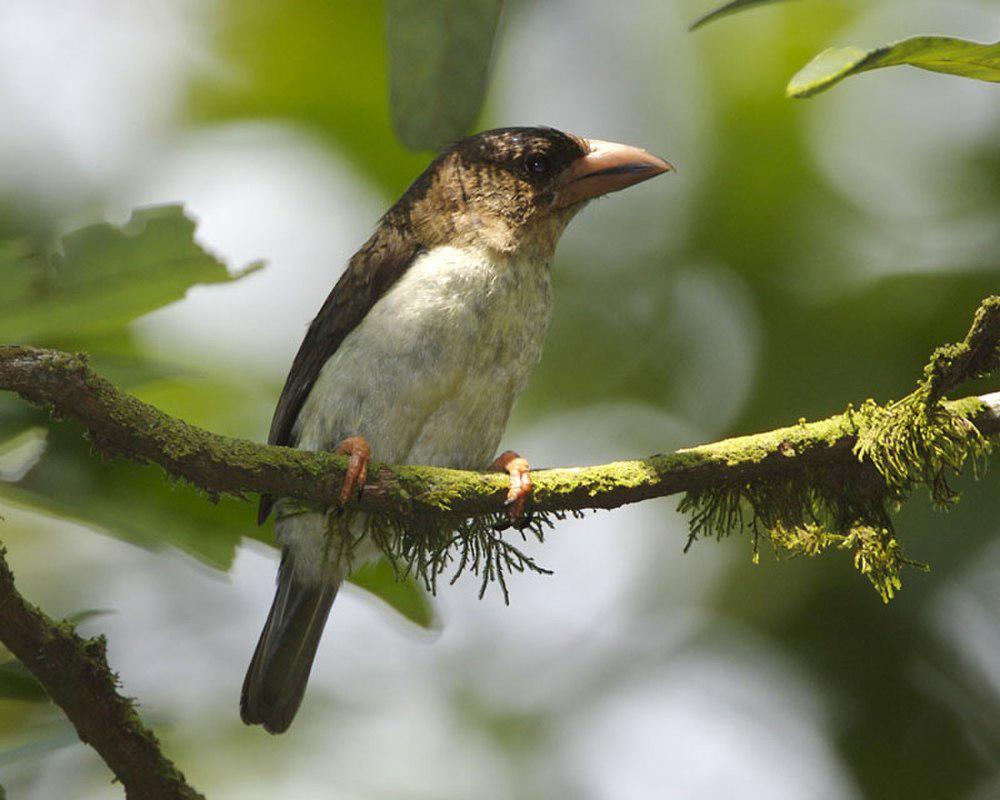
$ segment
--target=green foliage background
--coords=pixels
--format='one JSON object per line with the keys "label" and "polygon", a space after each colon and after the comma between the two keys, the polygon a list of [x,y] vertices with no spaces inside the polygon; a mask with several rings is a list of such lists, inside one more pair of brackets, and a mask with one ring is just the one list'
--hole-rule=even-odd
{"label": "green foliage background", "polygon": [[[808,103],[790,102],[781,89],[810,58],[831,44],[878,45],[855,39],[867,4],[840,0],[773,5],[685,34],[684,24],[706,8],[695,2],[673,4],[672,27],[650,33],[643,20],[649,6],[621,10],[624,41],[663,35],[662,74],[625,72],[612,78],[625,94],[662,113],[661,140],[637,142],[679,164],[663,218],[616,217],[615,247],[595,246],[584,231],[570,235],[555,264],[557,311],[542,364],[517,410],[514,430],[600,408],[651,408],[677,417],[687,434],[709,439],[825,416],[871,396],[883,401],[909,392],[932,348],[961,337],[979,300],[1000,287],[1000,119],[990,111],[995,136],[955,140],[949,158],[959,177],[941,188],[940,204],[916,213],[881,207],[885,194],[863,201],[843,187],[821,151],[836,123],[865,113],[865,82],[878,82],[903,112],[924,91],[951,92],[953,77],[888,71],[851,81]],[[755,568],[742,542],[723,543],[725,568],[699,612],[758,637],[773,652],[792,659],[836,705],[835,748],[862,795],[883,798],[983,797],[1000,779],[1000,696],[988,678],[969,670],[928,621],[943,588],[985,562],[996,573],[1000,532],[1000,501],[995,478],[962,487],[967,497],[946,517],[920,500],[898,519],[916,559],[934,563],[931,575],[912,575],[900,597],[889,608],[843,564],[804,560],[776,564],[766,552]],[[103,224],[60,238],[79,221],[101,222],[116,198],[112,187],[69,201],[58,190],[29,202],[7,181],[0,195],[0,340],[88,351],[96,368],[141,397],[192,422],[224,433],[263,438],[282,374],[247,374],[168,343],[155,347],[129,323],[198,284],[231,281],[245,265],[192,243],[193,223],[175,207],[139,212],[123,230]],[[207,58],[184,81],[174,124],[187,133],[258,119],[291,126],[345,161],[384,206],[399,194],[428,161],[397,140],[391,110],[384,7],[359,0],[261,0],[252,4],[221,0],[207,13]],[[271,529],[255,529],[251,505],[226,498],[213,505],[191,488],[169,484],[157,470],[95,460],[73,424],[52,424],[43,413],[4,396],[0,401],[0,440],[37,432],[3,457],[4,474],[38,458],[41,429],[47,430],[45,453],[21,482],[0,484],[4,533],[17,574],[43,563],[73,586],[89,582],[58,554],[42,550],[48,514],[85,523],[81,537],[113,536],[169,554],[178,549],[214,570],[228,569],[245,535],[268,541]],[[13,666],[0,707],[0,767],[73,743],[65,726]],[[233,709],[212,734],[233,750],[210,766],[187,740],[192,732],[169,725],[170,708],[155,708],[171,754],[209,797],[225,786],[247,740]],[[485,729],[515,776],[535,767],[551,720],[499,716],[458,695],[454,703],[477,730]],[[574,10],[566,3],[547,17],[526,1],[505,7],[495,57],[505,76],[535,70],[515,37]],[[949,248],[920,250],[919,229],[950,230],[971,219],[993,221],[978,252],[951,259]],[[671,609],[654,567],[643,590],[642,631],[654,642]],[[553,122],[499,116],[508,88],[494,82],[476,127]],[[572,63],[563,75],[531,74],[518,84],[543,97],[572,79]],[[721,356],[728,337],[757,342],[753,363],[735,365]],[[422,129],[403,138],[415,145],[444,141],[438,103]],[[429,624],[431,612],[419,594],[395,586],[395,604]],[[628,443],[633,456],[694,442],[655,440],[643,429]],[[627,135],[631,123],[608,109],[605,129],[573,132],[605,138]],[[731,414],[696,400],[748,385]],[[26,791],[40,782],[51,762],[41,757],[14,775]],[[657,551],[664,560],[710,558],[704,543],[682,558],[680,536]],[[460,102],[451,120],[472,118],[466,91],[471,79],[450,88]],[[390,574],[380,566],[360,580],[376,592],[388,592]],[[254,743],[257,768],[286,751]],[[543,32],[554,42],[582,29],[553,25]],[[615,214],[614,200],[588,211],[588,221]],[[628,530],[608,536],[607,548],[629,548]],[[595,3],[578,12],[602,35]],[[673,506],[660,504],[666,538],[672,534]],[[327,743],[298,741],[319,760]],[[930,127],[948,108],[926,105]],[[441,64],[431,61],[413,80],[427,80]],[[956,637],[968,634],[966,619],[951,619]],[[859,260],[880,253],[881,270]],[[560,592],[558,570],[547,584],[547,591]],[[683,89],[679,97],[665,95],[663,85]],[[412,2],[387,5],[412,14]],[[569,48],[586,59],[587,42]],[[682,64],[691,74],[665,74]]]}

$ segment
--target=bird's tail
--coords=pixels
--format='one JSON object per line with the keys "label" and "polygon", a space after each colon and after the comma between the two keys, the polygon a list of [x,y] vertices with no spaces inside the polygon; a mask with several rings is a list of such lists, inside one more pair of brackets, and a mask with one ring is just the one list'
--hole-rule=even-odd
{"label": "bird's tail", "polygon": [[300,706],[324,626],[341,581],[338,571],[297,569],[296,559],[304,556],[287,544],[283,550],[276,594],[268,617],[253,655],[243,686],[241,697],[241,717],[246,724],[262,724],[267,731],[274,734],[286,731]]}

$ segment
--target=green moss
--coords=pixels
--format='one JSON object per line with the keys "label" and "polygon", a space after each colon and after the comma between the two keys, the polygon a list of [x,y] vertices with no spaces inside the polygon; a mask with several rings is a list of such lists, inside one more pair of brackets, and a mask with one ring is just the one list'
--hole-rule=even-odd
{"label": "green moss", "polygon": [[[565,515],[533,514],[514,530],[503,512],[471,517],[444,512],[401,517],[393,515],[368,514],[365,532],[388,557],[399,575],[410,574],[420,579],[430,593],[436,593],[441,575],[449,574],[448,582],[453,583],[463,574],[471,573],[480,579],[480,596],[484,595],[491,582],[498,585],[505,600],[509,600],[506,576],[513,572],[549,573],[516,544],[505,538],[505,531],[513,529],[523,543],[531,537],[544,542],[544,532],[554,526],[553,515],[561,519]],[[345,537],[346,523],[338,528],[341,537]]]}
{"label": "green moss", "polygon": [[958,473],[969,460],[977,474],[992,448],[991,442],[968,420],[982,406],[975,399],[958,404],[942,402],[945,393],[964,382],[990,374],[1000,368],[1000,295],[985,299],[976,314],[970,331],[962,342],[937,348],[924,370],[924,376],[912,394],[883,408],[869,402],[862,410],[863,421],[854,450],[859,459],[870,461],[884,477],[890,489],[905,496],[916,486],[926,485],[935,504],[944,507],[956,502],[958,497],[948,484],[949,473]]}
{"label": "green moss", "polygon": [[406,495],[419,498],[422,504],[444,512],[451,511],[464,500],[481,497],[483,493],[483,483],[495,484],[496,493],[502,492],[507,486],[507,477],[499,473],[494,476],[482,476],[477,473],[435,467],[409,466],[395,468],[395,473],[401,489]]}
{"label": "green moss", "polygon": [[[979,401],[944,402],[944,394],[962,382],[1000,368],[1000,296],[983,302],[964,341],[935,351],[914,393],[884,407],[869,401],[830,419],[809,423],[801,419],[793,426],[662,455],[594,467],[547,470],[535,474],[534,507],[539,511],[519,535],[541,539],[553,522],[566,516],[559,508],[606,507],[689,489],[679,507],[692,516],[688,546],[703,536],[721,537],[740,529],[751,531],[755,558],[762,536],[782,553],[815,556],[835,547],[852,549],[856,566],[887,599],[900,587],[899,572],[906,563],[892,528],[890,512],[918,486],[926,486],[935,502],[943,507],[958,500],[947,479],[970,463],[977,472],[992,445],[969,420],[982,409]],[[383,484],[391,499],[392,513],[361,502],[370,534],[399,570],[419,575],[433,592],[441,574],[471,572],[481,577],[483,590],[495,580],[507,594],[503,577],[511,571],[544,571],[501,531],[510,527],[499,504],[507,486],[507,477],[422,466],[392,467],[393,479]],[[144,431],[171,462],[202,455],[220,466],[252,473],[285,472],[302,479],[303,496],[323,497],[314,489],[346,466],[346,456],[304,453],[215,436],[171,417],[124,394],[88,370],[84,357],[56,354],[45,361],[45,370],[63,378],[67,370],[84,381],[102,406],[123,429]],[[220,490],[212,470],[205,470],[200,486],[214,498]],[[111,446],[95,433],[94,446],[113,455]],[[50,389],[39,393],[59,405],[61,398]],[[495,504],[496,513],[469,513]],[[344,526],[339,538],[352,547]]]}
{"label": "green moss", "polygon": [[901,547],[890,528],[857,527],[842,535],[832,533],[815,523],[799,527],[788,529],[779,526],[769,532],[771,542],[777,551],[786,553],[793,557],[798,556],[814,557],[833,549],[852,552],[854,567],[869,580],[884,602],[888,603],[902,586],[901,575],[904,566],[927,570],[927,566],[905,558]]}
{"label": "green moss", "polygon": [[959,409],[930,399],[927,393],[919,389],[902,400],[884,407],[871,404],[862,409],[866,420],[860,428],[854,451],[860,460],[872,463],[886,481],[889,490],[903,498],[918,486],[926,486],[934,503],[941,508],[957,502],[958,496],[948,484],[949,474],[958,474],[968,461],[972,461],[974,473],[978,475],[985,460],[991,450],[991,444]]}
{"label": "green moss", "polygon": [[904,566],[922,566],[905,558],[889,514],[919,486],[925,486],[938,507],[947,507],[959,499],[947,480],[971,462],[977,476],[993,445],[969,420],[983,408],[975,398],[949,403],[943,401],[944,393],[966,381],[1000,369],[1000,296],[984,300],[964,342],[936,349],[915,391],[901,400],[882,407],[870,399],[857,410],[849,407],[844,414],[818,423],[801,422],[795,427],[684,451],[709,461],[722,460],[730,467],[762,461],[778,453],[790,457],[806,454],[811,448],[830,447],[849,436],[856,436],[853,460],[844,460],[839,466],[778,471],[773,476],[741,478],[738,470],[718,485],[686,494],[679,508],[691,515],[688,546],[706,534],[718,538],[739,530],[750,530],[756,560],[761,535],[778,551],[795,556],[817,556],[834,547],[852,551],[854,567],[868,579],[887,603],[902,586],[900,574]]}

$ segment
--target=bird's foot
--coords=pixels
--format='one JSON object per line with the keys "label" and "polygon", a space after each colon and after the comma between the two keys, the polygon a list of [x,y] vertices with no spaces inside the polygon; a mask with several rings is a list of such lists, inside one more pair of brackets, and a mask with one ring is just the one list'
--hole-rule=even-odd
{"label": "bird's foot", "polygon": [[340,497],[340,503],[343,507],[354,496],[360,497],[367,480],[367,471],[371,453],[370,447],[366,439],[360,436],[354,436],[343,440],[333,452],[349,456],[348,464]]}
{"label": "bird's foot", "polygon": [[525,515],[526,503],[533,489],[528,461],[513,451],[507,451],[497,457],[490,467],[490,471],[506,471],[510,477],[510,487],[504,504],[507,509],[511,524],[520,528],[522,522],[530,522],[530,518]]}

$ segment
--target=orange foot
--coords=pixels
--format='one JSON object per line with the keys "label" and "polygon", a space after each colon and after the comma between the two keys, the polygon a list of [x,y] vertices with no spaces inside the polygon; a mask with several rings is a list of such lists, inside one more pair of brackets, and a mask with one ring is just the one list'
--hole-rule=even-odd
{"label": "orange foot", "polygon": [[363,436],[354,436],[343,440],[333,452],[350,456],[340,497],[340,503],[343,507],[353,495],[360,496],[367,479],[367,471],[371,452],[369,444]]}
{"label": "orange foot", "polygon": [[497,458],[490,466],[490,471],[506,471],[510,477],[510,487],[504,504],[508,509],[508,513],[511,523],[515,524],[525,518],[525,509],[527,501],[533,489],[528,461],[513,451],[506,451]]}

